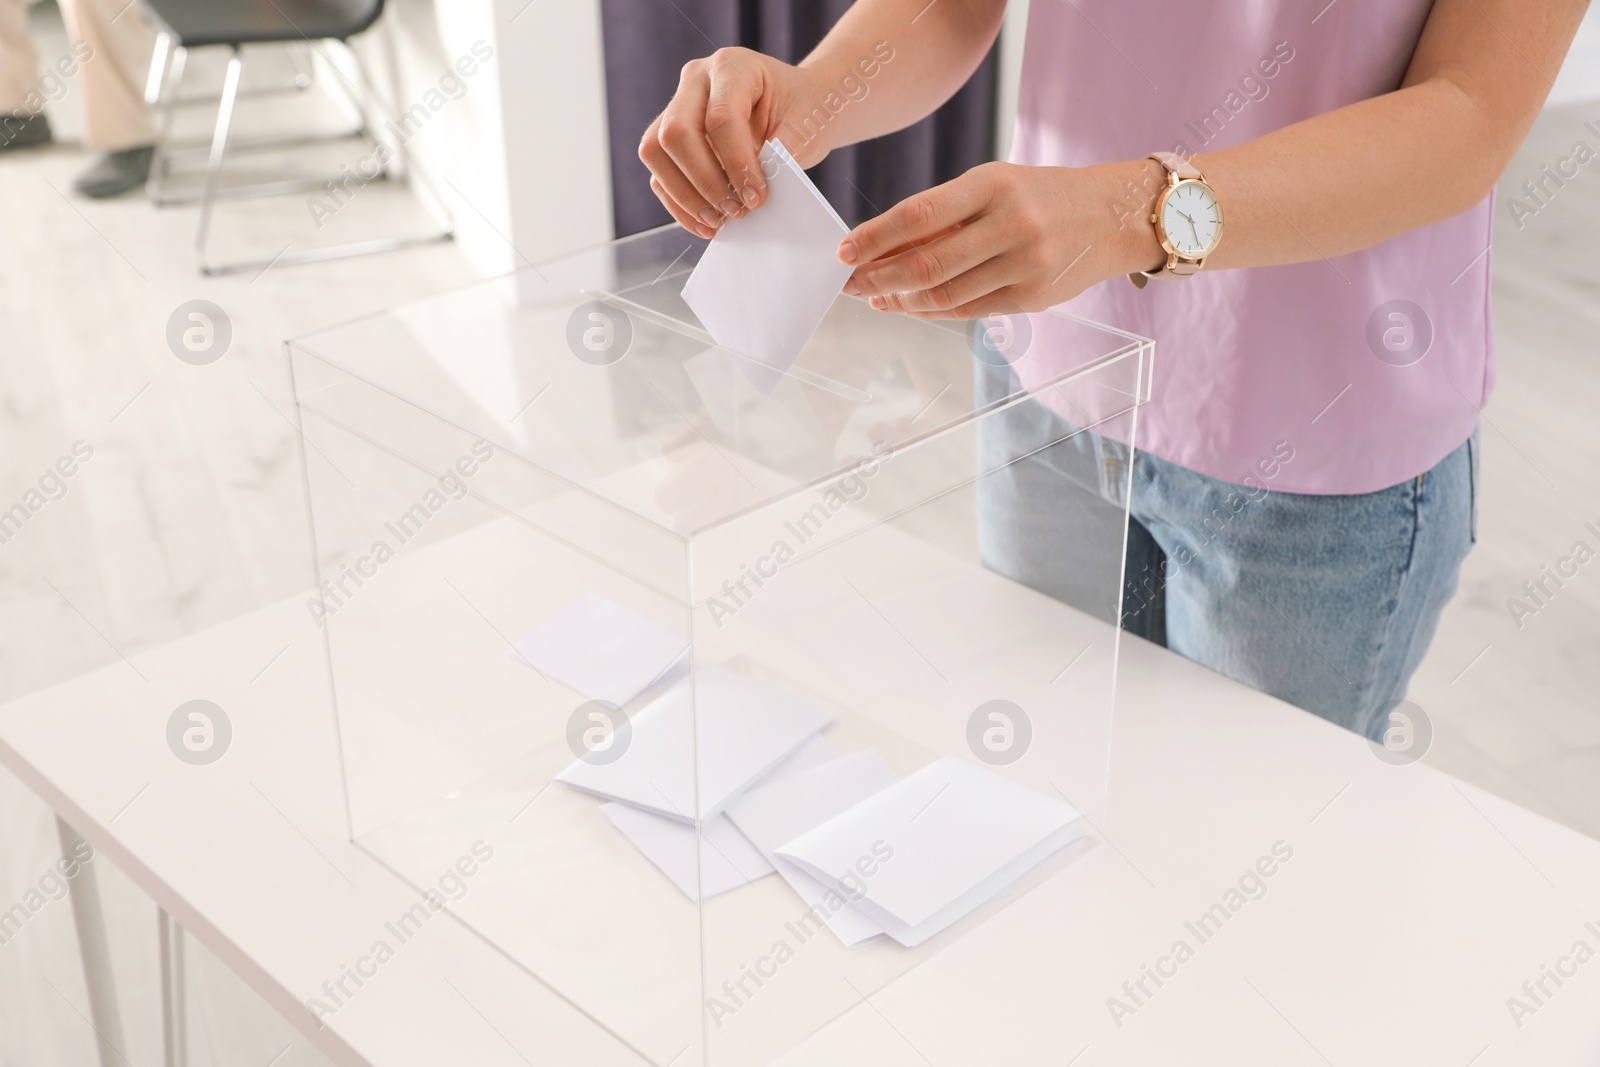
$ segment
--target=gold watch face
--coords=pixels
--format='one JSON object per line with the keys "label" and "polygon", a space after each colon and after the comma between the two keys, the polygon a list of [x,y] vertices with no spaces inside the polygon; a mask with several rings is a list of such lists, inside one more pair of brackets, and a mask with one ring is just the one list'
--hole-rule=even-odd
{"label": "gold watch face", "polygon": [[1157,214],[1165,244],[1169,250],[1186,259],[1202,259],[1214,249],[1220,240],[1222,225],[1221,207],[1214,193],[1208,185],[1198,180],[1185,179],[1165,191],[1157,208]]}

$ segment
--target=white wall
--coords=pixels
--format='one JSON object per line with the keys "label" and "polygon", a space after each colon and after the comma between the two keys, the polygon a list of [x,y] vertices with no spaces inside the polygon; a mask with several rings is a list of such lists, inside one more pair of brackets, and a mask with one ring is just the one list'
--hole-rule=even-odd
{"label": "white wall", "polygon": [[455,222],[458,245],[485,274],[497,274],[611,238],[613,233],[599,0],[405,0],[391,6],[390,42],[399,74],[390,81],[400,111],[424,99],[459,58],[492,49],[493,58],[481,64],[457,99],[449,99],[406,144],[418,167],[432,177]]}

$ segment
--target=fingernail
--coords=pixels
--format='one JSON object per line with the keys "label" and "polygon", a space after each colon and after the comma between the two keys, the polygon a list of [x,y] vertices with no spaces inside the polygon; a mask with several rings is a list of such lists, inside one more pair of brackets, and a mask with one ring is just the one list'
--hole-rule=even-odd
{"label": "fingernail", "polygon": [[838,251],[838,258],[843,262],[847,264],[855,264],[859,250],[853,241],[847,239],[841,242]]}
{"label": "fingernail", "polygon": [[714,209],[707,207],[700,213],[700,217],[705,224],[714,229],[721,223],[721,217]]}
{"label": "fingernail", "polygon": [[876,295],[870,298],[870,303],[872,307],[878,310],[886,310],[888,306],[888,301],[886,297],[882,295]]}
{"label": "fingernail", "polygon": [[852,277],[846,281],[843,290],[846,294],[853,296],[858,296],[862,294],[862,289],[858,282]]}
{"label": "fingernail", "polygon": [[743,205],[738,201],[730,197],[724,200],[719,206],[726,216],[733,217],[740,213],[744,210]]}
{"label": "fingernail", "polygon": [[759,198],[759,193],[753,183],[747,183],[744,187],[742,196],[745,204],[748,208],[753,209],[757,206]]}

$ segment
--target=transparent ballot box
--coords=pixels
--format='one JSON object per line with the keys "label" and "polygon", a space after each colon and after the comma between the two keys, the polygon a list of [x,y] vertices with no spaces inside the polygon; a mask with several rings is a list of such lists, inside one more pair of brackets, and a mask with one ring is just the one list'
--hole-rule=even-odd
{"label": "transparent ballot box", "polygon": [[[392,926],[393,951],[423,921],[461,921],[645,1063],[760,1065],[802,1055],[843,1025],[888,1026],[867,1002],[892,982],[929,1005],[1032,1000],[1073,952],[1074,867],[1094,847],[1112,741],[1131,451],[1153,352],[1148,340],[1057,313],[997,315],[978,322],[921,322],[842,295],[791,367],[719,350],[680,297],[706,243],[671,226],[309,335],[289,344],[321,587],[305,607],[326,640],[353,840],[417,889],[420,903]],[[1043,1010],[1016,1021],[1007,1041],[1065,1060],[1074,1052]],[[932,1040],[903,1018],[896,1040]]]}

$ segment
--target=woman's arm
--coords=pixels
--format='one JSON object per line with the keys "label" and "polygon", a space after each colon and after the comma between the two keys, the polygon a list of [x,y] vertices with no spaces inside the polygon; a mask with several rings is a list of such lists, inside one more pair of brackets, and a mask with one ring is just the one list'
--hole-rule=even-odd
{"label": "woman's arm", "polygon": [[674,99],[646,131],[638,153],[652,173],[651,188],[682,226],[703,237],[710,237],[725,219],[740,217],[763,202],[767,188],[756,156],[766,140],[777,136],[804,167],[817,164],[831,148],[892,132],[918,121],[952,96],[979,65],[997,35],[1006,3],[999,0],[858,0],[800,66],[791,66],[747,49],[729,47],[684,66]]}
{"label": "woman's arm", "polygon": [[1296,262],[1354,252],[1466,210],[1484,198],[1509,164],[1541,108],[1587,7],[1587,0],[1550,0],[1532,5],[1509,0],[1437,0],[1400,89],[1295,124],[1235,148],[1200,155],[1194,160],[1226,203],[1228,234],[1210,267],[1240,267]]}
{"label": "woman's arm", "polygon": [[[1587,0],[1436,0],[1401,89],[1299,122],[1238,146],[1195,157],[1227,212],[1224,239],[1206,263],[1207,270],[1301,262],[1359,250],[1465,210],[1485,196],[1503,171],[1539,111],[1587,6]],[[968,317],[991,305],[1038,310],[1059,302],[1106,278],[1156,266],[1165,259],[1148,218],[1165,176],[1159,164],[1145,159],[1080,169],[984,165],[951,182],[910,198],[852,232],[841,247],[841,259],[860,264],[846,290],[873,297],[874,306],[939,317]]]}
{"label": "woman's arm", "polygon": [[851,144],[891,133],[916,123],[949,100],[977,69],[998,36],[1006,6],[1005,0],[857,0],[814,51],[800,63],[800,69],[820,75],[822,86],[835,90],[847,76],[859,75],[858,64],[881,41],[894,50],[895,59],[882,67],[882,74],[868,83],[865,97],[844,107],[837,116],[835,136],[829,147]]}

